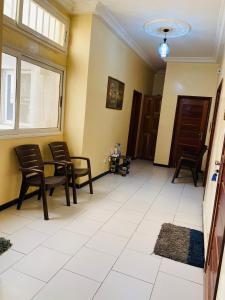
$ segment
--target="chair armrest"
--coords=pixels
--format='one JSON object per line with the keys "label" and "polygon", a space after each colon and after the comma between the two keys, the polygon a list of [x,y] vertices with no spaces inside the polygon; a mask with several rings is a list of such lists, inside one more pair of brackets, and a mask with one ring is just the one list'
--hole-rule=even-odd
{"label": "chair armrest", "polygon": [[70,161],[62,160],[59,162],[66,164],[64,165],[69,165],[70,166],[74,164]]}
{"label": "chair armrest", "polygon": [[79,160],[84,160],[88,163],[87,164],[88,169],[91,169],[91,166],[90,159],[86,157],[80,157],[74,156],[69,158],[73,159],[76,160],[76,159]]}
{"label": "chair armrest", "polygon": [[66,178],[68,173],[68,171],[67,173],[68,169],[68,163],[67,165],[66,161],[47,161],[43,163],[46,165],[53,165],[57,168],[58,167],[62,167],[64,170]]}

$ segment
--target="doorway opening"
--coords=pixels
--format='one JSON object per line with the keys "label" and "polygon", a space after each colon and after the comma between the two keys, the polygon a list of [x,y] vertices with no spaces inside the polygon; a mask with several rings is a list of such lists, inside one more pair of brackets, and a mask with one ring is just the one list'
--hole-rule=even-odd
{"label": "doorway opening", "polygon": [[127,149],[127,156],[129,156],[134,159],[135,157],[136,159],[136,151],[138,132],[139,122],[141,106],[142,98],[142,94],[139,92],[135,90],[134,89],[133,96],[132,105],[131,114],[129,131]]}
{"label": "doorway opening", "polygon": [[139,158],[144,159],[146,159],[152,161],[154,160],[156,145],[158,130],[161,107],[162,96],[145,96],[144,99],[142,112],[141,121],[140,135],[138,149]]}
{"label": "doorway opening", "polygon": [[174,125],[172,142],[170,156],[170,166],[174,167],[179,159],[183,153],[188,154],[199,154],[200,150],[205,143],[206,136],[211,103],[211,97],[185,96],[178,96],[175,120]]}

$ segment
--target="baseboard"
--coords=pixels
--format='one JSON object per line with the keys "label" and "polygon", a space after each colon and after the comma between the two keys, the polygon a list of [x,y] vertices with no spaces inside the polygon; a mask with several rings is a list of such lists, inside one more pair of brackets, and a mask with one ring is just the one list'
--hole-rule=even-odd
{"label": "baseboard", "polygon": [[[18,200],[18,198],[17,198],[13,200],[11,200],[11,201],[4,204],[0,205],[0,211],[4,210],[8,208],[17,204]],[[29,199],[38,194],[38,190],[34,191],[30,193],[29,193],[26,195],[24,200],[25,200]]]}
{"label": "baseboard", "polygon": [[161,167],[170,168],[170,167],[171,166],[162,164],[154,163],[152,164],[155,166]]}
{"label": "baseboard", "polygon": [[[110,173],[110,170],[107,171],[96,176],[92,178],[92,181],[95,181],[106,175]],[[89,184],[89,181],[86,181],[80,184],[76,184],[76,188],[79,189]]]}

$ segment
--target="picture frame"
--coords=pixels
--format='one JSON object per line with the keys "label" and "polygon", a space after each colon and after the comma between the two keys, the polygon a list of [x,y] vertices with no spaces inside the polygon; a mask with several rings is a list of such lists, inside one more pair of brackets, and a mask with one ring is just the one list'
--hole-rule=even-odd
{"label": "picture frame", "polygon": [[106,108],[114,109],[118,110],[122,110],[123,104],[124,92],[125,88],[125,84],[122,82],[116,79],[109,76],[108,79],[107,95],[106,102]]}

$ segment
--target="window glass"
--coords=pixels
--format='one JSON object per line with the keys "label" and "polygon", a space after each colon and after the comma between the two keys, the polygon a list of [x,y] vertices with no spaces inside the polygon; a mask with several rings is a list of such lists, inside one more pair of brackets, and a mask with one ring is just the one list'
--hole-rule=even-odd
{"label": "window glass", "polygon": [[11,18],[15,20],[16,19],[17,7],[17,0],[4,0],[4,6],[3,11],[4,15],[9,16],[7,17]]}
{"label": "window glass", "polygon": [[59,113],[60,91],[60,85],[61,77],[60,73],[52,71],[34,64],[25,61],[21,61],[20,105],[19,128],[57,128],[59,121]]}
{"label": "window glass", "polygon": [[14,128],[15,120],[15,110],[16,88],[16,69],[17,61],[16,57],[3,53],[2,54],[1,79],[1,91],[0,114],[0,130],[5,129],[12,129]]}
{"label": "window glass", "polygon": [[65,24],[58,19],[36,3],[35,1],[31,0],[24,0],[23,3],[23,10],[22,23],[33,30],[44,36],[50,40],[62,46],[64,45],[65,35],[66,33]]}

